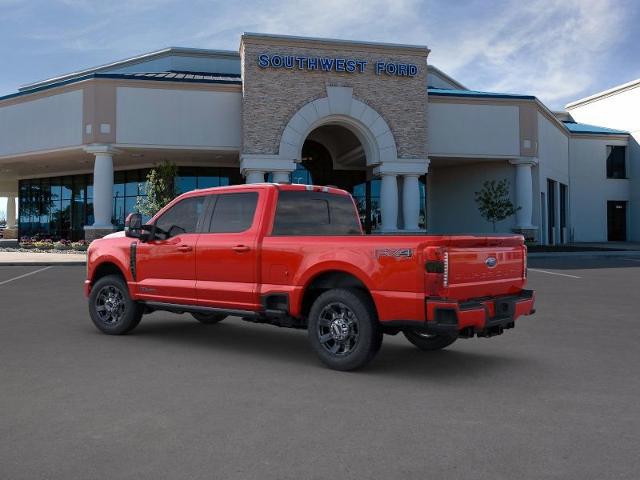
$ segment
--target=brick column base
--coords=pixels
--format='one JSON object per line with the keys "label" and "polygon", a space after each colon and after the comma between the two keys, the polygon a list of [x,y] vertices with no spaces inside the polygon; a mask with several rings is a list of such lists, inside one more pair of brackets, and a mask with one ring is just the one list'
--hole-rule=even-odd
{"label": "brick column base", "polygon": [[3,231],[3,238],[6,239],[17,239],[18,237],[18,229],[16,228],[8,228],[4,230]]}
{"label": "brick column base", "polygon": [[84,232],[85,240],[89,242],[103,237],[109,234],[114,232],[114,228],[85,228]]}

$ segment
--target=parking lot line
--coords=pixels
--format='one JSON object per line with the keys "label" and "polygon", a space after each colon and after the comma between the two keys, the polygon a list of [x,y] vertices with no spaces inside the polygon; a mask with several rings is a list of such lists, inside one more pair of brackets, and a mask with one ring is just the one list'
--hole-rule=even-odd
{"label": "parking lot line", "polygon": [[11,282],[17,280],[24,278],[49,269],[53,267],[52,266],[48,266],[16,277],[11,278],[7,280],[0,282],[0,286]]}
{"label": "parking lot line", "polygon": [[546,274],[562,276],[571,278],[580,279],[581,277],[579,276],[549,271],[536,269],[529,268],[528,271],[532,271],[540,273],[544,273]]}

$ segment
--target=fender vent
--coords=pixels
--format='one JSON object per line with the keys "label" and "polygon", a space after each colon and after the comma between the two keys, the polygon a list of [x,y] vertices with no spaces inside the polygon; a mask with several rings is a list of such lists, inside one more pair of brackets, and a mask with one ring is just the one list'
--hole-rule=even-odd
{"label": "fender vent", "polygon": [[137,250],[137,243],[133,241],[130,245],[130,272],[134,281],[137,281],[136,272],[136,264],[137,258],[136,260]]}

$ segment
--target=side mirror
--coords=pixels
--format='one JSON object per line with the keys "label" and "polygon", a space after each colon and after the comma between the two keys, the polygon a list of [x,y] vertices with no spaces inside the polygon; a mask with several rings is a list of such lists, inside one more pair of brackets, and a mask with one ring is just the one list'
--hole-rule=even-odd
{"label": "side mirror", "polygon": [[126,217],[124,230],[127,237],[134,238],[140,238],[143,232],[142,217],[141,213],[131,213]]}

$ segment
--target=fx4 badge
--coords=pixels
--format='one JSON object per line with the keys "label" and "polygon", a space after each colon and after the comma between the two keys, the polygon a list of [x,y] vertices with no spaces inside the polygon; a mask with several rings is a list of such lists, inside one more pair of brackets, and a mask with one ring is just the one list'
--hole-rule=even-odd
{"label": "fx4 badge", "polygon": [[413,255],[413,250],[409,248],[394,249],[392,248],[386,248],[382,249],[376,249],[375,252],[376,258],[387,257],[400,258],[411,258]]}

